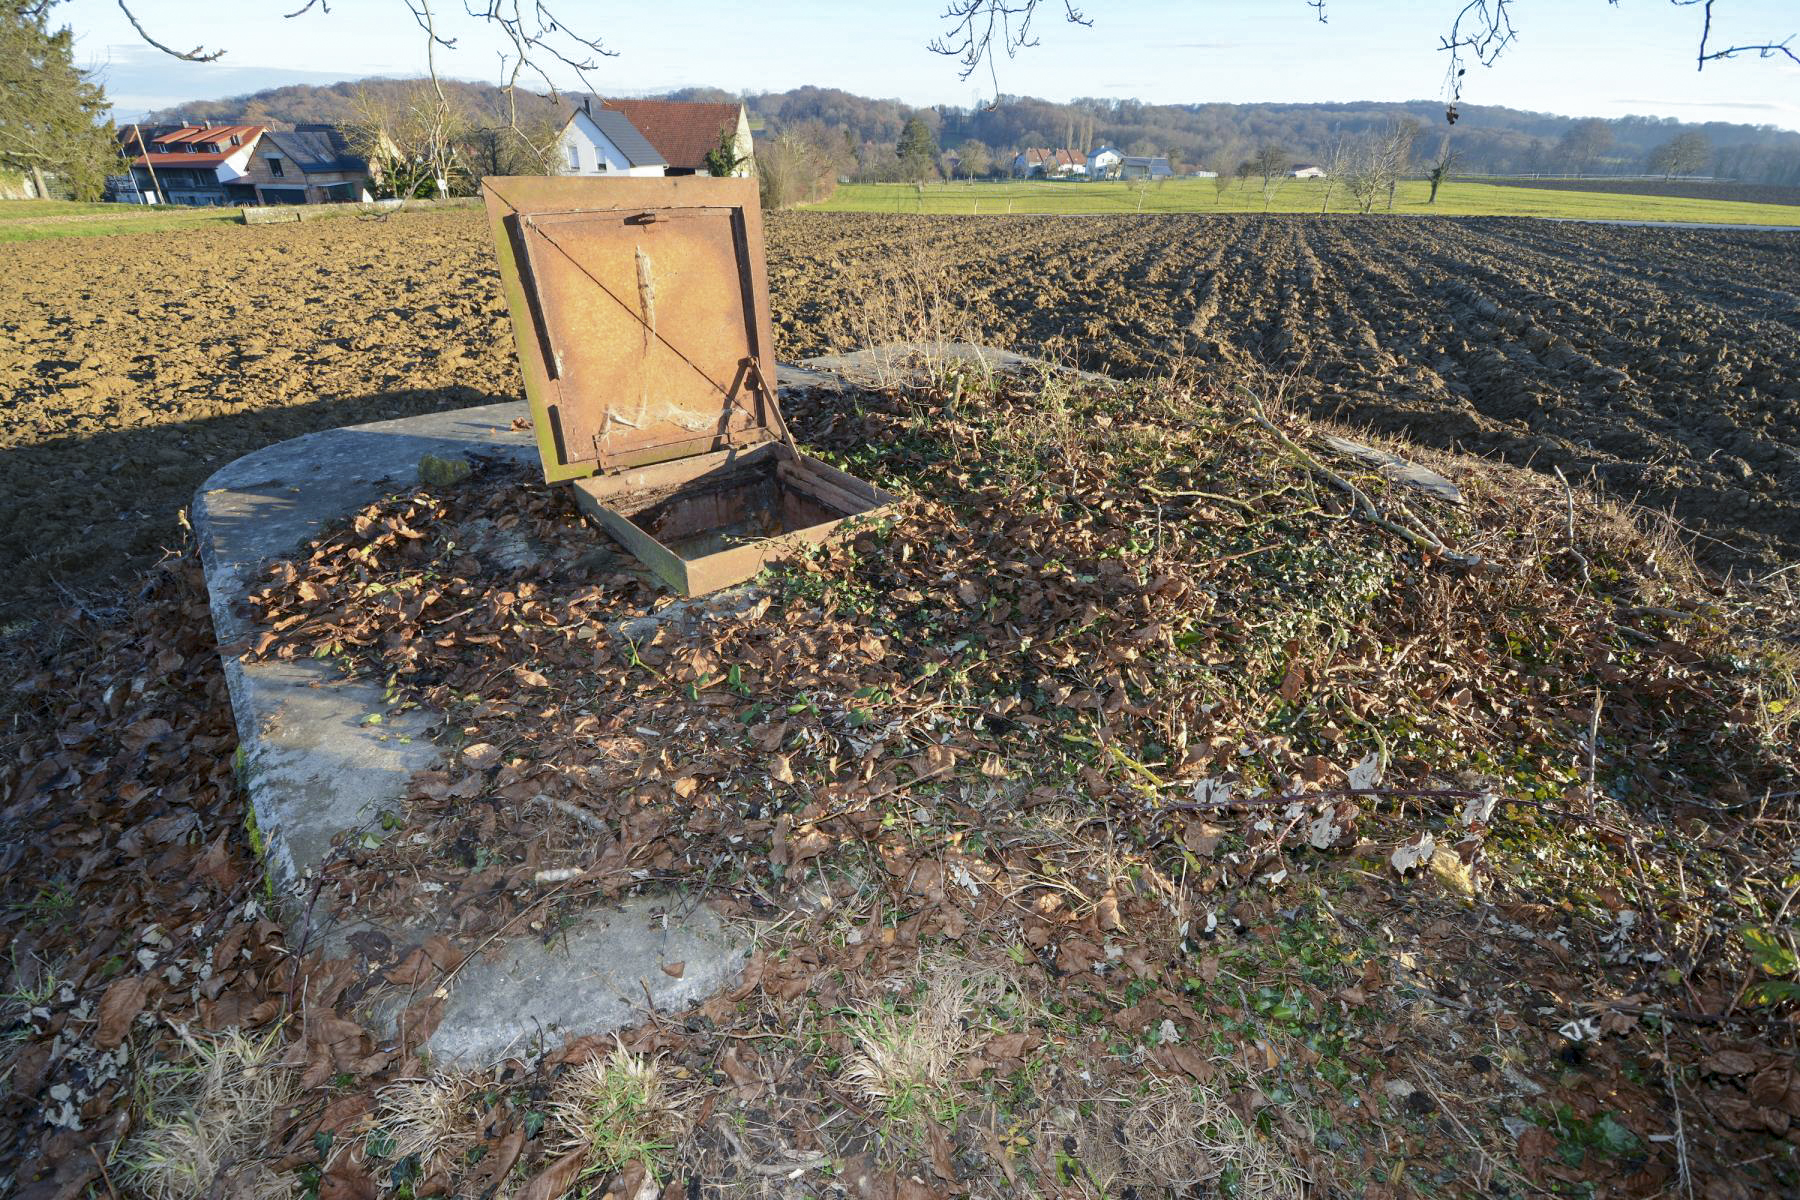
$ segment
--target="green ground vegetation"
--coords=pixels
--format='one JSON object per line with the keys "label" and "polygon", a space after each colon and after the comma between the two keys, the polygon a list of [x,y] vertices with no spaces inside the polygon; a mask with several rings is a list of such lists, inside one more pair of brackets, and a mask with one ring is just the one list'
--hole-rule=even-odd
{"label": "green ground vegetation", "polygon": [[[1142,212],[1255,213],[1265,211],[1265,200],[1260,179],[1234,180],[1223,191],[1210,179],[1183,179],[1149,183],[1016,181],[933,184],[856,184],[839,187],[828,201],[811,207],[825,211],[864,212],[921,212],[941,214],[1101,214]],[[1437,204],[1428,204],[1429,184],[1422,180],[1401,181],[1392,212],[1406,215],[1503,216],[1800,226],[1800,205],[1782,205],[1676,197],[1529,188],[1453,180],[1442,187]],[[1327,197],[1325,182],[1290,180],[1271,193],[1266,211],[1276,213],[1319,213]],[[1357,208],[1347,188],[1333,188],[1328,212],[1353,213]],[[1384,201],[1374,211],[1388,212]]]}
{"label": "green ground vegetation", "polygon": [[53,200],[0,200],[0,242],[16,242],[58,237],[171,231],[240,220],[240,209],[233,207],[201,207],[153,205],[133,205]]}

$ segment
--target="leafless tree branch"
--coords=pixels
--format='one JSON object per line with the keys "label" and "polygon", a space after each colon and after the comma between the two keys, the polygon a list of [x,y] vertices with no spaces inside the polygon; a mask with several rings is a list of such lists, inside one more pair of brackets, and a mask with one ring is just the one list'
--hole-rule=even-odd
{"label": "leafless tree branch", "polygon": [[[950,0],[941,19],[948,23],[947,34],[931,39],[927,48],[937,54],[956,58],[960,64],[959,78],[967,80],[986,60],[997,96],[999,89],[995,56],[996,34],[1008,58],[1014,57],[1019,50],[1037,45],[1030,28],[1041,0]],[[1073,24],[1091,27],[1092,21],[1075,6],[1074,0],[1063,0],[1066,21]]]}
{"label": "leafless tree branch", "polygon": [[[1697,70],[1704,70],[1706,62],[1732,58],[1744,54],[1754,53],[1760,58],[1784,56],[1791,61],[1800,63],[1800,58],[1791,47],[1795,34],[1778,41],[1733,45],[1717,50],[1708,49],[1711,43],[1714,0],[1671,0],[1677,7],[1691,7],[1697,4],[1702,7],[1702,29],[1697,55]],[[1616,6],[1618,0],[1610,0]]]}
{"label": "leafless tree branch", "polygon": [[202,63],[216,61],[224,55],[224,50],[207,51],[203,46],[197,46],[191,51],[183,52],[174,49],[151,36],[124,0],[118,0],[118,5],[142,40],[152,47],[179,60]]}

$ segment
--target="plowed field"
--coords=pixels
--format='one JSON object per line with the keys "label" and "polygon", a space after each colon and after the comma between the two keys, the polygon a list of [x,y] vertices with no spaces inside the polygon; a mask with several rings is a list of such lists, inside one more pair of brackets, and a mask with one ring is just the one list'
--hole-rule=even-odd
{"label": "plowed field", "polygon": [[[1720,562],[1770,566],[1800,557],[1800,235],[1427,219],[1159,217],[1041,218],[778,214],[769,219],[770,275],[779,353],[786,361],[879,338],[937,332],[1047,352],[1115,373],[1144,374],[1186,365],[1284,375],[1294,403],[1355,423],[1602,480],[1612,492],[1676,510]],[[6,284],[0,295],[0,617],[20,617],[67,586],[103,592],[178,540],[177,514],[210,472],[251,449],[313,429],[517,396],[518,376],[487,233],[477,213],[44,240],[4,248]]]}
{"label": "plowed field", "polygon": [[1288,379],[1288,397],[1310,411],[1420,440],[1597,479],[1613,494],[1677,512],[1716,560],[1778,564],[1800,555],[1800,234],[1696,231],[1495,220],[1242,218],[1177,215],[1131,218],[944,218],[799,214],[775,221],[770,277],[778,323],[790,356],[851,345],[881,326],[885,312],[868,313],[867,295],[945,295],[941,332],[1045,351],[1095,369],[1132,375],[1216,363]]}

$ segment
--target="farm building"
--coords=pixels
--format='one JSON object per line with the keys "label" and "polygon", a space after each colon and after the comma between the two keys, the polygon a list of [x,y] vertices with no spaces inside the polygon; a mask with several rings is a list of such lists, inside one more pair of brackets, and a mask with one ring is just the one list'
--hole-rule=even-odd
{"label": "farm building", "polygon": [[572,113],[559,135],[559,166],[564,173],[574,175],[662,176],[667,172],[668,162],[622,112],[602,107],[596,110],[586,100]]}
{"label": "farm building", "polygon": [[1127,180],[1150,179],[1165,179],[1173,177],[1173,170],[1167,158],[1163,156],[1125,156],[1121,158],[1118,170],[1118,177]]}
{"label": "farm building", "polygon": [[1313,179],[1324,178],[1328,173],[1321,167],[1314,164],[1295,164],[1290,171],[1291,177],[1298,179]]}
{"label": "farm building", "polygon": [[1013,174],[1019,178],[1087,176],[1088,172],[1087,157],[1068,149],[1028,148],[1019,153],[1014,159]]}
{"label": "farm building", "polygon": [[1087,165],[1089,178],[1109,179],[1115,176],[1123,156],[1122,152],[1111,146],[1102,146],[1088,154]]}
{"label": "farm building", "polygon": [[727,103],[693,103],[632,99],[602,101],[601,109],[621,114],[663,161],[662,171],[652,173],[671,175],[710,174],[707,155],[720,147],[722,138],[729,133],[738,164],[731,174],[742,178],[754,175],[754,142],[743,105]]}
{"label": "farm building", "polygon": [[196,206],[218,206],[256,202],[254,186],[246,182],[252,153],[265,132],[264,127],[252,125],[186,126],[149,138],[131,161],[131,173],[139,194],[147,201]]}

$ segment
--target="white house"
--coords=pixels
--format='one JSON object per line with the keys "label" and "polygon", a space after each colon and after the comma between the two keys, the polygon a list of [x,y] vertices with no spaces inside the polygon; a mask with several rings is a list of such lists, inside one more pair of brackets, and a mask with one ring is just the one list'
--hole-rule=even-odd
{"label": "white house", "polygon": [[1087,173],[1091,178],[1102,179],[1112,178],[1116,173],[1124,155],[1112,146],[1103,146],[1089,153],[1087,160]]}
{"label": "white house", "polygon": [[611,109],[583,106],[572,113],[559,135],[558,158],[562,173],[572,175],[663,176],[668,163],[622,113]]}
{"label": "white house", "polygon": [[1291,169],[1290,173],[1293,178],[1300,179],[1316,179],[1325,177],[1327,173],[1322,167],[1312,164],[1295,164]]}

